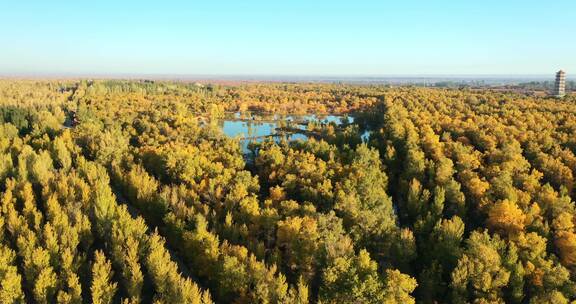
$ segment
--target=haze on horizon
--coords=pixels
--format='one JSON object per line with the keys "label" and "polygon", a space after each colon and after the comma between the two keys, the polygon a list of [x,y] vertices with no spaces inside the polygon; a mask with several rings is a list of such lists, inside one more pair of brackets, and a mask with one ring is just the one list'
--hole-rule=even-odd
{"label": "haze on horizon", "polygon": [[95,2],[6,1],[0,5],[0,75],[273,75],[341,75],[354,76],[377,75],[549,75],[561,68],[576,73],[576,40],[572,38],[576,29],[576,1],[562,0],[553,3],[517,1],[397,1],[386,3],[382,1],[293,1],[282,3],[275,1],[251,1],[247,4],[236,1],[218,1],[194,3],[190,1],[126,1],[120,2],[106,0]]}

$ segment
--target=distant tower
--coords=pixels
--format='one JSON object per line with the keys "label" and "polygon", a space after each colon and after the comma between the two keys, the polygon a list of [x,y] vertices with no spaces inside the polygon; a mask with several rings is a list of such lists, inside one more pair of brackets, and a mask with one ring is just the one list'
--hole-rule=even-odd
{"label": "distant tower", "polygon": [[556,73],[555,87],[554,85],[554,88],[553,95],[557,97],[563,97],[565,94],[565,73],[562,69]]}

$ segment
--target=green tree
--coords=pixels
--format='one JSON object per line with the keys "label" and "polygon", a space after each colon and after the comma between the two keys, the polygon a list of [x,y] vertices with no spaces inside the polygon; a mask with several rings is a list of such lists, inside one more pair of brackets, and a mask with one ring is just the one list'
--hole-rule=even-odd
{"label": "green tree", "polygon": [[106,258],[103,252],[99,251],[96,251],[94,257],[94,262],[92,268],[91,296],[94,304],[103,304],[112,303],[117,290],[117,283],[112,281],[113,274],[111,264]]}

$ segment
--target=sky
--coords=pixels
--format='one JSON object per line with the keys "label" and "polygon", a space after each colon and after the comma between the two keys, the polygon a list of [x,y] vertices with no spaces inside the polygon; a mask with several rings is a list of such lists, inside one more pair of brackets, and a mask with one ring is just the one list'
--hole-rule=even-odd
{"label": "sky", "polygon": [[245,1],[112,1],[106,0],[90,1],[0,0],[0,75],[314,75],[366,76],[407,75],[547,75],[561,69],[576,72],[576,0],[535,1],[531,0],[435,1],[291,0]]}

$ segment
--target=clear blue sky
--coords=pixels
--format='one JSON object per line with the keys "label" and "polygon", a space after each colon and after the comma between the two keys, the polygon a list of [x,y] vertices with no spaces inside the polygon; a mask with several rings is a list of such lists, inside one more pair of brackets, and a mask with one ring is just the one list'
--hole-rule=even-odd
{"label": "clear blue sky", "polygon": [[549,74],[560,68],[576,74],[576,0],[536,1],[527,0],[439,1],[312,1],[238,1],[32,1],[7,1],[0,2],[0,74],[134,74],[239,75],[341,75],[536,74]]}

